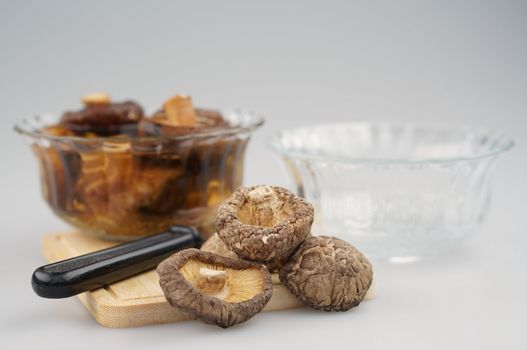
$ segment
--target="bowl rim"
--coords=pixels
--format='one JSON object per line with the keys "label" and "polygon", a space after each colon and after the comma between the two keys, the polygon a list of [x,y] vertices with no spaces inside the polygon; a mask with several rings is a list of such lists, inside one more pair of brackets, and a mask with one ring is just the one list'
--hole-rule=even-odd
{"label": "bowl rim", "polygon": [[[514,140],[504,133],[495,131],[482,127],[476,127],[468,125],[455,125],[440,123],[414,122],[352,121],[354,122],[333,122],[304,125],[280,130],[272,134],[266,141],[266,146],[278,154],[304,160],[312,160],[324,162],[332,162],[348,164],[379,163],[377,164],[416,164],[460,162],[471,161],[495,157],[513,148],[515,144]],[[400,157],[394,158],[372,157],[353,157],[323,156],[307,152],[287,150],[279,144],[278,140],[287,132],[297,132],[303,130],[324,127],[331,127],[336,128],[349,126],[356,127],[393,127],[416,128],[425,128],[429,130],[449,130],[458,132],[485,133],[497,139],[501,139],[498,149],[491,151],[479,153],[472,155],[441,157],[424,157],[420,158]]]}
{"label": "bowl rim", "polygon": [[229,128],[212,130],[183,135],[139,136],[120,135],[112,136],[97,136],[88,138],[80,136],[59,136],[46,134],[39,130],[31,130],[25,125],[31,121],[42,122],[46,119],[54,118],[58,121],[57,115],[52,113],[44,113],[22,119],[14,125],[14,130],[21,135],[35,139],[44,139],[57,142],[94,143],[106,142],[117,143],[123,142],[174,141],[181,141],[193,139],[200,139],[234,135],[246,132],[251,132],[262,126],[265,122],[265,118],[260,114],[252,111],[240,109],[233,109],[235,110],[220,111],[227,121],[234,115],[245,117],[249,119],[241,125]]}

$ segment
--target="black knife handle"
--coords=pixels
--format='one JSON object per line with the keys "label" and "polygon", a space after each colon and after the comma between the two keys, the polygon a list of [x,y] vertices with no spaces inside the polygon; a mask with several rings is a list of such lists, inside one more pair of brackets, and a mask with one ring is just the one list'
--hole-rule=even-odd
{"label": "black knife handle", "polygon": [[197,230],[191,227],[183,226],[173,226],[167,231],[127,243],[39,267],[34,272],[32,276],[32,287],[36,294],[45,298],[66,298],[80,293],[99,288],[112,283],[154,268],[163,260],[175,252],[187,248],[198,247],[203,243]]}

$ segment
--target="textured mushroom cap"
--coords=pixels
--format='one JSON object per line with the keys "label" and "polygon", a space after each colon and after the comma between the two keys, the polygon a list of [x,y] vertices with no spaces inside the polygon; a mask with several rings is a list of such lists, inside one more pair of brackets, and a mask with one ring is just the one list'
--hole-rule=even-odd
{"label": "textured mushroom cap", "polygon": [[260,262],[273,266],[281,266],[309,234],[314,216],[314,211],[312,205],[284,188],[273,186],[255,186],[251,187],[242,187],[235,191],[219,208],[216,224],[219,237],[226,243],[229,248],[242,258]]}
{"label": "textured mushroom cap", "polygon": [[350,244],[338,238],[323,236],[313,236],[306,239],[279,273],[280,280],[299,300],[315,309],[327,311],[345,311],[359,304],[363,299],[372,283],[373,273],[371,264],[366,257]]}
{"label": "textured mushroom cap", "polygon": [[196,249],[186,249],[171,256],[159,264],[157,269],[160,279],[160,285],[169,304],[186,314],[205,323],[214,324],[224,328],[246,321],[262,310],[272,296],[272,283],[270,274],[264,266],[239,259],[232,259]]}

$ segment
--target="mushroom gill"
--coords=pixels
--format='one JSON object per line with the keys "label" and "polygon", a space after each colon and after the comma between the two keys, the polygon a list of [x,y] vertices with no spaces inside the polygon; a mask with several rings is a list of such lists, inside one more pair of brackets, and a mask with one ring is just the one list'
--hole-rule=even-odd
{"label": "mushroom gill", "polygon": [[252,268],[241,270],[231,268],[219,265],[205,263],[196,259],[190,259],[179,270],[184,277],[191,283],[193,287],[199,290],[204,294],[227,301],[235,303],[248,300],[264,291],[264,281],[260,269]]}

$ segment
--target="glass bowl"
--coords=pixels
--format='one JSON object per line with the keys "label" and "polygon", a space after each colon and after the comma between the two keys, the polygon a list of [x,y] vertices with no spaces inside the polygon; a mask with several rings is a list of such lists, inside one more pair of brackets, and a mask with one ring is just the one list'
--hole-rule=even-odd
{"label": "glass bowl", "polygon": [[56,124],[58,120],[57,116],[45,115],[27,119],[16,125],[14,129],[27,138],[39,163],[42,190],[44,198],[56,215],[82,231],[107,240],[128,240],[162,231],[175,224],[196,226],[205,237],[214,232],[214,223],[218,204],[242,184],[244,153],[252,132],[263,124],[263,118],[253,113],[237,111],[223,114],[233,127],[179,136],[139,137],[122,136],[85,138],[73,136],[53,136],[40,132],[44,127]]}
{"label": "glass bowl", "polygon": [[497,156],[513,147],[513,141],[502,134],[474,128],[453,128],[446,126],[357,122],[303,127],[278,132],[269,140],[269,146],[282,157],[297,193],[313,203],[315,210],[314,233],[333,235],[348,240],[366,253],[372,259],[389,260],[393,262],[410,262],[447,249],[476,230],[485,216],[489,200],[489,185]]}

